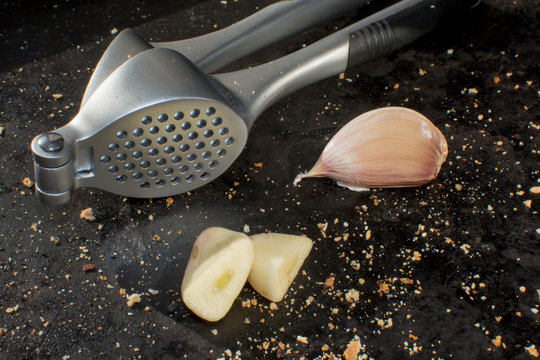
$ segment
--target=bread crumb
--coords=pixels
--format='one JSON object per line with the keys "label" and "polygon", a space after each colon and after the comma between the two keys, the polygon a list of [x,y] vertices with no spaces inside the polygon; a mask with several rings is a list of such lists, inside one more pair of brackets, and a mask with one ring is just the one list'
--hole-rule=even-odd
{"label": "bread crumb", "polygon": [[491,340],[493,344],[497,347],[500,347],[501,345],[502,339],[500,335],[499,335],[495,337],[496,338]]}
{"label": "bread crumb", "polygon": [[400,282],[407,285],[412,285],[414,282],[414,280],[407,278],[402,278],[401,277]]}
{"label": "bread crumb", "polygon": [[5,312],[8,314],[10,314],[14,312],[17,312],[19,309],[19,304],[15,305],[14,307],[10,307],[6,308]]}
{"label": "bread crumb", "polygon": [[169,197],[165,200],[167,204],[168,205],[170,205],[175,201],[171,198],[173,197]]}
{"label": "bread crumb", "polygon": [[534,344],[533,344],[529,346],[524,348],[529,354],[530,355],[536,358],[540,357],[539,356],[539,354]]}
{"label": "bread crumb", "polygon": [[277,304],[275,302],[271,302],[269,306],[270,310],[277,310],[278,308]]}
{"label": "bread crumb", "polygon": [[297,337],[297,341],[304,344],[308,344],[309,342],[308,343],[308,338],[303,336],[298,335]]}
{"label": "bread crumb", "polygon": [[334,290],[334,283],[335,279],[334,277],[330,277],[325,280],[325,286],[329,288],[331,289],[329,290]]}
{"label": "bread crumb", "polygon": [[421,259],[421,254],[417,251],[416,250],[413,254],[413,256],[412,260],[415,261],[420,261]]}
{"label": "bread crumb", "polygon": [[528,200],[523,201],[523,203],[527,208],[531,208],[532,202],[530,199]]}
{"label": "bread crumb", "polygon": [[531,187],[529,191],[532,193],[536,194],[540,194],[540,186],[534,186],[536,187]]}
{"label": "bread crumb", "polygon": [[27,187],[27,188],[31,188],[34,184],[34,182],[29,178],[27,177],[22,180],[23,185]]}
{"label": "bread crumb", "polygon": [[347,347],[344,353],[344,356],[346,360],[354,360],[358,359],[358,355],[361,349],[361,343],[359,339],[354,339],[348,343]]}
{"label": "bread crumb", "polygon": [[94,221],[96,219],[94,215],[93,216],[93,212],[92,208],[89,207],[81,211],[80,216],[80,218],[90,221]]}
{"label": "bread crumb", "polygon": [[132,294],[128,296],[127,297],[128,301],[127,302],[128,307],[131,307],[136,304],[141,302],[141,296],[138,294]]}
{"label": "bread crumb", "polygon": [[350,289],[345,295],[345,299],[349,302],[352,302],[359,301],[359,293],[358,291],[354,289]]}
{"label": "bread crumb", "polygon": [[92,264],[84,264],[82,268],[82,271],[85,272],[91,272],[95,271],[95,266]]}
{"label": "bread crumb", "polygon": [[366,240],[370,240],[371,238],[371,230],[369,230],[367,231],[365,237],[366,235]]}

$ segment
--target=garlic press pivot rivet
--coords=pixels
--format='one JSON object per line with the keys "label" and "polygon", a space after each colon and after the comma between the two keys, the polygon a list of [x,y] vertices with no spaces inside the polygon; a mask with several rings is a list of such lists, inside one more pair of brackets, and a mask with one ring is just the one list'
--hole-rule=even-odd
{"label": "garlic press pivot rivet", "polygon": [[41,135],[37,141],[41,149],[47,152],[56,152],[62,150],[65,142],[63,137],[59,134],[51,132]]}

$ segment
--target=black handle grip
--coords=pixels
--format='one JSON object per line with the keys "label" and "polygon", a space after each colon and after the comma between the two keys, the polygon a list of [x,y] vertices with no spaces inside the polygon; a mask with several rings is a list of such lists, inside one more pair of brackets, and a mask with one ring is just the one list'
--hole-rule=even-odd
{"label": "black handle grip", "polygon": [[361,28],[351,29],[349,36],[349,45],[348,68],[368,62],[385,55],[414,41],[430,31],[438,24],[443,17],[450,13],[466,7],[472,7],[478,0],[403,0],[398,3],[383,10],[369,17],[358,23]]}

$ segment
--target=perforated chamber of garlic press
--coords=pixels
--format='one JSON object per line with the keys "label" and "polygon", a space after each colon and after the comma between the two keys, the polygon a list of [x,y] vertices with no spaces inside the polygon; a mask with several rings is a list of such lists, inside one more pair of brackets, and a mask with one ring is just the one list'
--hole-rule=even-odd
{"label": "perforated chamber of garlic press", "polygon": [[144,198],[169,196],[189,191],[207,184],[226,171],[243,149],[247,139],[247,127],[243,120],[228,107],[222,104],[206,100],[179,100],[148,107],[130,114],[116,121],[84,142],[92,148],[95,175],[91,186],[103,189],[120,195]]}

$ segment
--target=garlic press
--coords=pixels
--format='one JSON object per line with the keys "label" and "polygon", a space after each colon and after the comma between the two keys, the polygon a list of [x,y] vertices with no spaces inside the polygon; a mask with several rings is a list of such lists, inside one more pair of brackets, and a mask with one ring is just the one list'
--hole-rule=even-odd
{"label": "garlic press", "polygon": [[[125,33],[130,41],[114,40],[97,67],[84,96],[80,111],[71,122],[56,130],[37,136],[32,142],[37,195],[46,204],[61,204],[69,201],[75,189],[85,187],[97,188],[127,197],[145,198],[164,197],[182,193],[204,186],[225,172],[240,154],[246,143],[249,130],[258,116],[279,99],[309,84],[340,73],[351,67],[373,60],[413,41],[432,29],[445,14],[471,5],[471,0],[402,0],[386,8],[291,54],[258,66],[233,72],[209,75],[206,71],[216,69],[258,47],[256,43],[242,48],[242,41],[231,46],[234,50],[223,59],[220,54],[221,49],[189,52],[183,46],[175,49],[172,43],[148,44],[130,32]],[[276,35],[266,43],[278,40]]]}

